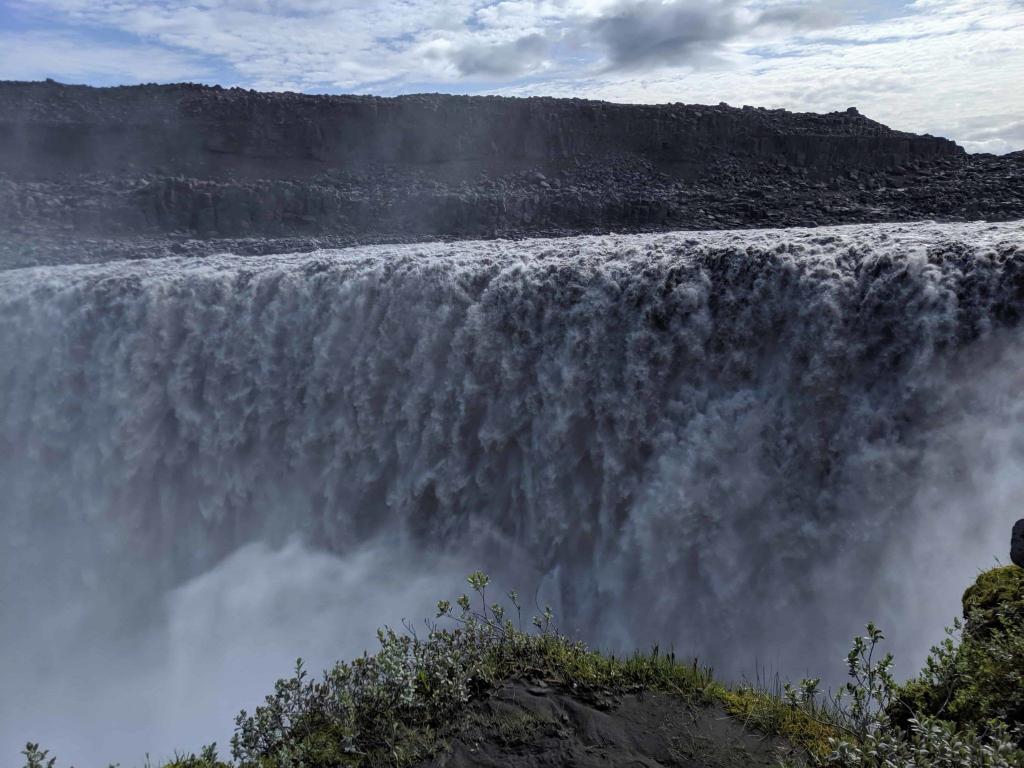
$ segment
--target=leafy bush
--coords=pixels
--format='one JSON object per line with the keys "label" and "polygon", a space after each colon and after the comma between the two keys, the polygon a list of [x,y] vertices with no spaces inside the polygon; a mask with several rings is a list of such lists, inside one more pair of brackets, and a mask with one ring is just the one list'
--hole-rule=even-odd
{"label": "leafy bush", "polygon": [[54,768],[57,758],[49,756],[49,751],[40,748],[38,743],[28,742],[22,753],[25,758],[25,768]]}
{"label": "leafy bush", "polygon": [[447,600],[438,604],[438,618],[453,619],[454,629],[431,626],[425,640],[413,633],[399,634],[388,628],[378,631],[379,651],[350,663],[338,663],[319,681],[310,680],[299,659],[293,677],[277,682],[274,693],[251,716],[243,710],[236,720],[236,733],[232,740],[232,753],[241,766],[324,766],[405,763],[431,750],[438,729],[443,729],[451,715],[490,682],[496,654],[508,655],[529,638],[501,621],[504,611],[486,606],[486,577],[474,573],[469,580],[481,599],[482,611],[472,611],[468,595],[459,598],[460,613],[454,614]]}
{"label": "leafy bush", "polygon": [[[1024,731],[1007,721],[994,718],[974,719],[967,725],[914,711],[905,693],[915,681],[900,688],[891,675],[893,658],[889,653],[876,662],[875,653],[884,636],[874,625],[868,624],[866,636],[855,638],[847,660],[850,680],[831,700],[824,703],[817,702],[817,680],[804,681],[799,692],[786,686],[787,698],[791,706],[805,709],[811,716],[829,723],[840,734],[829,739],[831,752],[818,761],[828,768],[1019,768],[1024,765],[1024,752],[1018,744]],[[925,675],[942,675],[953,659],[972,682],[982,679],[979,669],[998,666],[1007,660],[963,653],[964,644],[957,646],[950,636],[942,646],[934,648]],[[996,628],[990,626],[984,635],[996,639],[1009,631],[1006,624]],[[894,711],[909,712],[908,717],[893,717]],[[971,653],[981,652],[977,647]]]}
{"label": "leafy bush", "polygon": [[310,679],[300,660],[292,677],[277,682],[274,693],[251,715],[244,711],[238,716],[232,746],[233,756],[242,768],[289,766],[405,765],[439,750],[456,729],[469,701],[511,678],[546,678],[556,680],[583,696],[597,689],[659,688],[697,696],[713,687],[709,672],[654,653],[623,660],[603,656],[553,630],[549,607],[533,618],[533,632],[522,629],[522,610],[517,593],[508,593],[508,605],[487,602],[488,577],[478,571],[467,578],[476,598],[462,594],[455,603],[439,601],[436,619],[446,625],[430,624],[423,639],[409,626],[403,635],[386,628],[378,632],[379,650],[353,662],[337,664],[319,680]]}
{"label": "leafy bush", "polygon": [[954,723],[912,712],[904,727],[894,721],[890,714],[897,703],[900,690],[891,674],[893,658],[889,653],[880,661],[874,662],[874,653],[884,635],[869,623],[867,636],[856,638],[847,659],[850,680],[835,701],[835,721],[845,735],[832,740],[833,751],[823,763],[831,768],[1012,768],[1024,765],[1024,752],[1019,750],[1006,724],[994,723],[983,731],[958,729]]}
{"label": "leafy bush", "polygon": [[1018,749],[1006,725],[998,724],[990,731],[981,735],[959,732],[953,723],[936,719],[926,719],[922,721],[912,718],[909,722],[909,732],[894,728],[882,729],[869,733],[859,741],[845,739],[836,741],[834,751],[824,763],[831,768],[1020,768],[1024,763],[1024,752]]}
{"label": "leafy bush", "polygon": [[229,764],[219,760],[216,748],[216,743],[203,747],[198,755],[193,753],[176,755],[174,759],[162,767],[164,768],[230,768]]}
{"label": "leafy bush", "polygon": [[965,622],[956,621],[945,640],[933,648],[922,673],[899,689],[891,714],[897,722],[905,723],[911,716],[939,717],[954,723],[961,728],[984,729],[993,721],[1014,725],[1024,725],[1024,569],[1012,566],[984,572],[963,596]]}

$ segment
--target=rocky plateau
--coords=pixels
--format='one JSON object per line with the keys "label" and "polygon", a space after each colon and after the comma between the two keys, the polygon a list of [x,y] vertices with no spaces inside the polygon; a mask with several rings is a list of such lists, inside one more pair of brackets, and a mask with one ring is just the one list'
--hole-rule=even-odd
{"label": "rocky plateau", "polygon": [[391,98],[270,93],[187,84],[96,88],[48,82],[0,82],[0,266],[231,250],[241,253],[261,253],[360,243],[693,229],[757,228],[916,220],[1010,220],[1024,217],[1024,151],[1002,156],[968,154],[951,140],[893,130],[850,109],[824,115],[725,105],[629,105],[571,99],[416,95]]}

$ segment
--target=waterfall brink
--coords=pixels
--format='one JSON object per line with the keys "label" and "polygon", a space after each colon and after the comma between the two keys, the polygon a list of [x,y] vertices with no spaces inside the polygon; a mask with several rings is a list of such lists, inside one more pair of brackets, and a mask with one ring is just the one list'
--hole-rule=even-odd
{"label": "waterfall brink", "polygon": [[738,674],[760,660],[794,673],[839,669],[846,638],[869,619],[896,624],[890,633],[914,662],[956,611],[957,589],[998,553],[1024,499],[1024,346],[1016,328],[1024,307],[1024,224],[921,224],[368,247],[288,256],[175,259],[0,271],[0,451],[2,598],[21,627],[35,606],[103,596],[104,617],[151,609],[158,596],[204,573],[240,547],[295,537],[343,558],[371,542],[394,541],[420,554],[462,558],[495,573],[508,587],[540,584],[546,600],[558,602],[563,626],[598,644],[622,648],[658,641]]}

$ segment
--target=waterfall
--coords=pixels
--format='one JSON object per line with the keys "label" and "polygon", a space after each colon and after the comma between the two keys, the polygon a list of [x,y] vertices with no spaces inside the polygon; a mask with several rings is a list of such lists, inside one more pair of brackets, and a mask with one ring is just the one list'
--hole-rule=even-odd
{"label": "waterfall", "polygon": [[506,587],[535,588],[558,609],[561,625],[601,647],[623,649],[658,642],[738,675],[762,661],[789,673],[841,671],[845,640],[871,618],[884,624],[912,669],[957,610],[958,589],[1002,550],[1024,499],[1024,344],[1016,328],[1024,305],[1024,225],[1018,224],[918,224],[378,246],[290,255],[160,259],[0,271],[0,596],[8,619],[0,630],[2,647],[33,647],[53,605],[93,606],[60,625],[98,633],[156,622],[164,600],[241,552],[264,552],[267,569],[300,540],[313,557],[357,558],[371,545],[409,553],[396,568],[418,579],[442,560],[484,568]]}

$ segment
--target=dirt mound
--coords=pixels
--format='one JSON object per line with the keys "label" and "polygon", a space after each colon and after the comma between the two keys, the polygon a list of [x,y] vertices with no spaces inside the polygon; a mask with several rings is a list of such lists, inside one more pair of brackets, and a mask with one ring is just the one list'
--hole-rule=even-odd
{"label": "dirt mound", "polygon": [[646,693],[583,699],[558,688],[520,682],[508,684],[474,709],[469,718],[469,726],[445,754],[423,764],[423,768],[513,767],[574,766],[581,768],[616,766],[700,766],[704,768],[751,768],[777,766],[783,758],[802,765],[806,757],[782,739],[766,737],[746,728],[719,707],[694,704],[681,697],[662,693]]}

